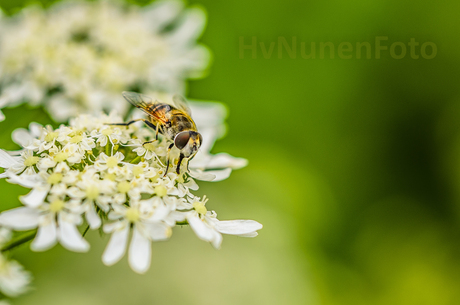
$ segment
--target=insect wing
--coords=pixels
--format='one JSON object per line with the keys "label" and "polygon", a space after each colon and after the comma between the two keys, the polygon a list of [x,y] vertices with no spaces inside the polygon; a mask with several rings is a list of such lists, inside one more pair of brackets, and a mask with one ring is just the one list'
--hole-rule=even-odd
{"label": "insect wing", "polygon": [[126,91],[122,93],[122,94],[125,99],[134,106],[142,110],[148,114],[151,114],[151,112],[155,104],[151,98],[145,95],[140,94],[135,92],[126,92]]}
{"label": "insect wing", "polygon": [[182,96],[178,94],[175,94],[172,99],[173,99],[174,105],[180,110],[191,116],[191,111],[185,98]]}

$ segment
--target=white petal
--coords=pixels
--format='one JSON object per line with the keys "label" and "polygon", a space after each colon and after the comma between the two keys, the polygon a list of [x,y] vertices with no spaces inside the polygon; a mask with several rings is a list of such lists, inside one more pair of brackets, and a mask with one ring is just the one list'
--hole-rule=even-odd
{"label": "white petal", "polygon": [[252,238],[258,236],[258,232],[252,232],[250,233],[238,235],[240,237],[245,237]]}
{"label": "white petal", "polygon": [[151,260],[151,242],[145,237],[140,233],[136,227],[134,227],[134,231],[129,250],[129,263],[132,269],[136,272],[141,273],[145,273],[149,269]]}
{"label": "white petal", "polygon": [[[171,212],[170,207],[162,203],[161,203],[156,207],[155,212],[155,213],[147,220],[153,222],[160,221],[164,220],[169,214]],[[157,198],[156,196],[153,198]]]}
{"label": "white petal", "polygon": [[10,174],[8,177],[10,178],[7,181],[11,183],[20,185],[27,188],[32,188],[36,187],[38,183],[37,180],[40,179],[38,175],[24,175],[24,174],[20,176]]}
{"label": "white petal", "polygon": [[102,260],[105,265],[110,266],[116,263],[124,256],[126,249],[127,242],[128,240],[129,226],[125,226],[122,230],[117,230],[113,232],[109,242],[102,256]]}
{"label": "white petal", "polygon": [[87,211],[85,215],[88,223],[91,229],[95,229],[99,228],[101,224],[101,220],[95,209],[94,205],[91,202],[89,208]]}
{"label": "white petal", "polygon": [[192,213],[187,217],[187,220],[190,225],[192,229],[199,238],[205,241],[212,241],[212,240],[214,236],[213,232],[214,230],[210,227],[207,226],[196,214]]}
{"label": "white petal", "polygon": [[0,167],[3,168],[8,168],[18,163],[15,159],[10,156],[6,151],[0,149]]}
{"label": "white petal", "polygon": [[194,178],[203,181],[213,181],[216,177],[216,176],[207,172],[204,172],[200,170],[190,169],[190,175]]}
{"label": "white petal", "polygon": [[206,21],[206,17],[205,13],[202,9],[198,8],[193,8],[187,10],[177,26],[173,31],[168,38],[173,44],[177,44],[181,46],[188,45],[196,40],[201,34],[204,28]]}
{"label": "white petal", "polygon": [[29,125],[30,135],[31,133],[32,137],[39,138],[42,133],[43,129],[43,125],[40,124],[35,122],[31,122]]}
{"label": "white petal", "polygon": [[214,232],[214,236],[211,242],[212,246],[216,249],[219,249],[221,245],[223,239],[221,234],[219,232],[215,231]]}
{"label": "white petal", "polygon": [[166,240],[170,237],[171,233],[171,228],[165,224],[163,223],[149,223],[144,225],[149,234],[150,237],[153,241],[157,241]]}
{"label": "white petal", "polygon": [[[236,235],[245,235],[253,233],[258,230],[262,229],[263,225],[253,220],[232,220],[230,221],[219,221],[215,223],[215,229],[221,233],[225,234]],[[252,236],[245,236],[248,237],[254,237]]]}
{"label": "white petal", "polygon": [[226,153],[218,153],[220,154],[212,155],[206,166],[206,168],[213,169],[225,168],[229,167],[233,169],[238,169],[247,166],[248,162],[246,159],[242,158],[237,158],[230,155]]}
{"label": "white petal", "polygon": [[199,187],[197,183],[192,179],[191,179],[184,185],[191,189],[196,191],[197,189],[198,191]]}
{"label": "white petal", "polygon": [[39,211],[28,207],[21,207],[5,211],[0,214],[0,225],[17,230],[28,230],[36,228],[38,226],[39,216]]}
{"label": "white petal", "polygon": [[5,178],[9,175],[6,173],[1,173],[0,175],[0,179]]}
{"label": "white petal", "polygon": [[19,129],[15,129],[12,134],[12,140],[17,144],[23,147],[26,147],[33,144],[34,138],[30,135],[29,131],[23,128],[17,128]]}
{"label": "white petal", "polygon": [[87,241],[82,237],[75,224],[59,219],[59,226],[58,237],[60,242],[62,246],[71,251],[80,252],[85,252],[89,250],[89,245]]}
{"label": "white petal", "polygon": [[146,20],[152,27],[157,28],[161,28],[166,24],[172,21],[172,19],[176,17],[180,11],[182,9],[183,5],[181,1],[155,1],[154,3],[146,7],[144,11],[144,15]]}
{"label": "white petal", "polygon": [[56,224],[53,218],[48,224],[39,227],[37,235],[33,241],[31,245],[31,249],[34,251],[44,251],[49,249],[54,246],[57,242],[57,239]]}
{"label": "white petal", "polygon": [[227,169],[219,170],[215,170],[207,171],[204,173],[208,174],[216,176],[215,177],[213,180],[210,181],[215,182],[221,181],[227,179],[230,175],[232,171],[232,169],[230,168],[225,168]]}
{"label": "white petal", "polygon": [[20,201],[25,205],[32,208],[35,208],[41,205],[44,201],[46,196],[47,196],[49,189],[47,188],[34,188],[33,190],[26,195],[20,197]]}

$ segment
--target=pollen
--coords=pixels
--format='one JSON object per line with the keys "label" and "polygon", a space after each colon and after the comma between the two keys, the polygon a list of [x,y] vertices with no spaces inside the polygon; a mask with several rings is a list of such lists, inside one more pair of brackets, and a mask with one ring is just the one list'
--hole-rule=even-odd
{"label": "pollen", "polygon": [[118,164],[118,160],[117,158],[112,156],[113,157],[108,157],[106,161],[106,163],[109,168],[113,168],[117,166]]}
{"label": "pollen", "polygon": [[73,137],[70,140],[71,143],[78,143],[82,141],[83,140],[83,136],[79,135],[77,135]]}
{"label": "pollen", "polygon": [[140,213],[138,209],[132,208],[128,208],[125,215],[127,220],[133,223],[138,221],[140,217]]}
{"label": "pollen", "polygon": [[45,141],[47,142],[51,142],[58,137],[59,133],[57,132],[52,132],[48,133],[45,137]]}
{"label": "pollen", "polygon": [[207,213],[207,209],[204,204],[203,202],[194,202],[193,204],[193,208],[201,215],[205,215]]}
{"label": "pollen", "polygon": [[120,182],[117,187],[117,190],[121,193],[125,194],[130,190],[131,186],[129,182],[125,181],[121,182]]}
{"label": "pollen", "polygon": [[104,179],[107,179],[111,181],[115,181],[116,179],[116,175],[111,173],[107,174],[104,176]]}
{"label": "pollen", "polygon": [[90,185],[86,190],[86,197],[91,200],[93,200],[95,199],[99,196],[100,192],[98,187],[93,185]]}
{"label": "pollen", "polygon": [[141,166],[137,165],[133,167],[133,174],[135,177],[139,177],[140,175],[144,173],[144,168]]}
{"label": "pollen", "polygon": [[155,146],[153,143],[148,143],[144,145],[143,145],[145,149],[152,151],[154,151],[156,147]]}
{"label": "pollen", "polygon": [[35,165],[39,160],[40,158],[36,156],[31,156],[27,158],[26,158],[24,162],[24,165],[28,167],[31,166]]}
{"label": "pollen", "polygon": [[59,200],[54,200],[54,201],[50,203],[49,207],[50,211],[55,212],[55,213],[60,211],[64,208],[65,204],[64,201],[57,199]]}
{"label": "pollen", "polygon": [[69,156],[68,153],[64,152],[59,152],[61,153],[57,153],[53,158],[54,161],[58,163],[61,162],[65,161]]}
{"label": "pollen", "polygon": [[113,130],[110,128],[108,128],[103,130],[102,129],[101,133],[106,136],[108,136],[112,134],[113,134]]}
{"label": "pollen", "polygon": [[159,197],[163,197],[167,195],[167,189],[163,186],[161,185],[154,187],[154,191]]}
{"label": "pollen", "polygon": [[62,181],[63,175],[60,173],[54,173],[50,175],[47,180],[47,183],[53,185],[58,183]]}

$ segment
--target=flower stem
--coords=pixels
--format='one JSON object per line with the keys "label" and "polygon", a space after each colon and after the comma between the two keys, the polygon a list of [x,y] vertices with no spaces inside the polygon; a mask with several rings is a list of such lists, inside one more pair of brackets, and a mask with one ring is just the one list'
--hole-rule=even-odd
{"label": "flower stem", "polygon": [[141,156],[138,156],[134,158],[130,163],[134,164],[141,159]]}
{"label": "flower stem", "polygon": [[89,225],[88,225],[82,234],[83,238],[85,236],[88,231],[90,227]]}
{"label": "flower stem", "polygon": [[0,251],[3,252],[8,251],[29,241],[33,239],[38,231],[34,230],[25,233],[14,238],[3,246]]}

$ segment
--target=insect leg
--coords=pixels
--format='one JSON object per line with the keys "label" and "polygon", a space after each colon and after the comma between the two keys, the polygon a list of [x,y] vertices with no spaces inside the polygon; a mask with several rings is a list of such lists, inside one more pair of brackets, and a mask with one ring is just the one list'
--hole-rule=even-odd
{"label": "insect leg", "polygon": [[181,153],[179,157],[178,163],[176,168],[176,172],[179,176],[180,172],[180,169],[181,163],[185,156]]}
{"label": "insect leg", "polygon": [[157,123],[156,128],[156,132],[155,137],[157,141],[158,139],[159,127],[159,123]]}
{"label": "insect leg", "polygon": [[170,156],[169,158],[171,148],[175,145],[174,144],[173,142],[168,148],[167,158],[166,169],[164,176],[164,178],[167,174],[169,169],[170,160]]}
{"label": "insect leg", "polygon": [[152,124],[152,123],[145,119],[137,119],[124,123],[107,123],[104,125],[109,125],[124,126],[128,126],[136,122],[141,121],[142,121],[148,126],[155,130],[156,130],[156,126]]}

